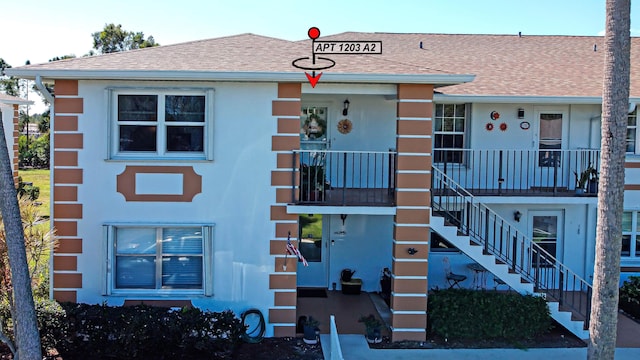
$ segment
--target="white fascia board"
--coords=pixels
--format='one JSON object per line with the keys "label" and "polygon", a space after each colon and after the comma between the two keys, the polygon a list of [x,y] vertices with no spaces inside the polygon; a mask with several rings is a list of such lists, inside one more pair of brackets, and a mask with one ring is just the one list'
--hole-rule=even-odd
{"label": "white fascia board", "polygon": [[33,105],[35,101],[20,99],[21,98],[17,98],[15,99],[0,99],[0,104],[11,105]]}
{"label": "white fascia board", "polygon": [[[293,82],[307,82],[304,72],[231,72],[189,71],[125,70],[57,70],[6,68],[7,75],[34,80],[38,74],[44,79],[110,80],[178,80],[201,81],[225,81],[268,82],[288,81]],[[357,73],[336,73],[324,72],[321,82],[375,83],[403,83],[432,84],[441,86],[458,84],[472,81],[476,75],[456,74],[452,75],[434,74],[379,74]]]}
{"label": "white fascia board", "polygon": [[[440,102],[473,103],[487,103],[520,104],[602,104],[602,97],[596,97],[562,96],[519,96],[497,95],[464,95],[434,94],[433,102]],[[634,102],[633,98],[629,100]]]}

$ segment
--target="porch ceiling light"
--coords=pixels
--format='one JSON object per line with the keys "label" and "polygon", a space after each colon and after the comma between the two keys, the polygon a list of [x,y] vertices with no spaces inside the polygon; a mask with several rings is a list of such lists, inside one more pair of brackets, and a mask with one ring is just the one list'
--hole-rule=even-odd
{"label": "porch ceiling light", "polygon": [[343,104],[344,104],[343,111],[342,113],[344,117],[348,115],[348,111],[350,103],[348,99],[346,99]]}

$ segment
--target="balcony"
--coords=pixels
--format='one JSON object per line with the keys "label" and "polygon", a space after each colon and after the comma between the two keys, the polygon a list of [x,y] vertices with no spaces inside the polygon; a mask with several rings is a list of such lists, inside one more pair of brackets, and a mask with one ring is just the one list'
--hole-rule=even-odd
{"label": "balcony", "polygon": [[[599,174],[600,150],[594,149],[562,150],[487,150],[465,149],[434,149],[433,158],[434,166],[475,196],[597,196],[597,174]],[[583,187],[577,186],[577,177],[590,168],[593,169]],[[439,189],[433,189],[434,193],[438,193]]]}
{"label": "balcony", "polygon": [[292,202],[299,205],[350,206],[394,206],[396,155],[395,151],[377,152],[315,150],[299,150],[293,152],[293,161],[294,167],[299,166],[299,187],[292,187]]}

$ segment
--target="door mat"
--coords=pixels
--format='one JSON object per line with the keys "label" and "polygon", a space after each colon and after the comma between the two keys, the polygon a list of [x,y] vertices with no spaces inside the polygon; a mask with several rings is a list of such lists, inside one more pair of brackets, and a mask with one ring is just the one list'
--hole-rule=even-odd
{"label": "door mat", "polygon": [[308,297],[325,298],[327,297],[327,293],[326,289],[320,288],[298,288],[297,291],[297,296],[300,297]]}

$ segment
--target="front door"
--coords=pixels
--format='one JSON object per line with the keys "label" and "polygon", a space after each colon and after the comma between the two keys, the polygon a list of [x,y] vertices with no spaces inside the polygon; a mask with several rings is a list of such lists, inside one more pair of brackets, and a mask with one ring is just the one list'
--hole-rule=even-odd
{"label": "front door", "polygon": [[308,267],[298,262],[297,273],[297,287],[328,287],[328,251],[326,234],[328,234],[329,218],[319,214],[301,214],[299,217],[299,226],[300,230],[299,239],[299,250],[308,262]]}
{"label": "front door", "polygon": [[562,248],[563,244],[562,237],[564,225],[563,220],[563,210],[551,210],[547,211],[529,211],[530,237],[534,243],[545,251],[534,251],[532,255],[532,264],[536,267],[551,267],[555,262],[550,256],[562,262]]}
{"label": "front door", "polygon": [[538,155],[536,160],[537,166],[533,172],[533,182],[534,186],[546,188],[561,187],[567,187],[566,176],[563,176],[565,169],[563,165],[567,161],[566,156],[562,151],[565,146],[563,136],[567,120],[564,112],[552,110],[550,111],[540,111],[536,112],[538,119]]}

